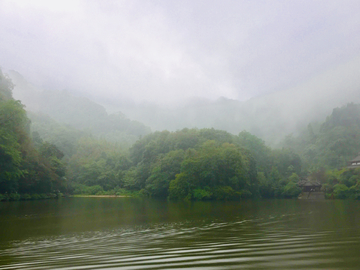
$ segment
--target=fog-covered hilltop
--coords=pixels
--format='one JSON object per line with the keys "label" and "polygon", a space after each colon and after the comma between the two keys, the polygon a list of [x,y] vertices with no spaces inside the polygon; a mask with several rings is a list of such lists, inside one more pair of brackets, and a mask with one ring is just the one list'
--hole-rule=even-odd
{"label": "fog-covered hilltop", "polygon": [[323,121],[331,112],[333,108],[342,106],[350,102],[360,102],[360,70],[356,68],[360,63],[360,57],[339,66],[333,67],[322,73],[312,77],[295,87],[256,97],[244,102],[223,98],[213,101],[201,98],[185,102],[180,100],[178,104],[161,106],[153,104],[149,104],[122,103],[121,100],[99,98],[98,101],[111,110],[121,110],[131,118],[139,121],[151,127],[155,130],[177,130],[185,127],[212,128],[221,129],[236,134],[244,129],[260,137],[271,144],[276,144],[284,136],[290,133],[297,133],[310,122],[317,121]]}
{"label": "fog-covered hilltop", "polygon": [[[116,142],[125,142],[129,145],[135,142],[138,138],[151,132],[150,128],[139,122],[128,119],[123,113],[119,112],[108,114],[104,107],[86,97],[75,95],[69,91],[47,90],[43,90],[33,85],[20,74],[15,71],[10,71],[9,75],[15,86],[13,91],[14,97],[19,100],[25,105],[33,124],[34,131],[38,131],[46,136],[46,127],[50,126],[49,122],[54,123],[54,120],[60,124],[65,124],[75,129],[89,132],[99,137]],[[44,120],[47,124],[41,123]]]}
{"label": "fog-covered hilltop", "polygon": [[[12,71],[8,73],[15,84],[14,97],[21,100],[26,105],[28,110],[45,113],[61,123],[66,123],[77,128],[92,130],[95,134],[125,133],[137,136],[149,133],[149,129],[143,125],[149,126],[154,130],[168,130],[173,131],[184,128],[212,128],[225,130],[236,135],[244,129],[263,139],[269,144],[275,145],[286,135],[292,133],[296,134],[310,122],[325,120],[326,116],[330,114],[333,108],[342,106],[350,102],[360,102],[360,71],[354,67],[360,66],[360,57],[343,64],[330,69],[307,80],[295,87],[252,98],[246,101],[241,101],[222,98],[214,101],[203,98],[194,98],[190,100],[181,100],[176,104],[166,104],[160,105],[152,103],[141,104],[99,96],[90,98],[81,96],[81,92],[73,93],[66,91],[42,91],[32,85],[16,72]],[[123,115],[125,114],[136,121],[131,121]]]}

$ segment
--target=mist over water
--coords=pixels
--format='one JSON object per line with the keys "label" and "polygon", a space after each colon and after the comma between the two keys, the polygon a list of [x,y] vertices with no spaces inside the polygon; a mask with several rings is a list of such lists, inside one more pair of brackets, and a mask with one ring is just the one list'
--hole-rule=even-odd
{"label": "mist over water", "polygon": [[360,203],[352,201],[312,201],[286,200],[223,202],[171,203],[163,201],[143,200],[123,198],[114,199],[110,198],[74,198],[60,201],[32,202],[2,203],[0,210],[3,218],[0,223],[2,233],[0,243],[0,269],[240,269],[357,269],[360,262],[358,256],[360,232],[359,221],[355,213],[360,210]]}

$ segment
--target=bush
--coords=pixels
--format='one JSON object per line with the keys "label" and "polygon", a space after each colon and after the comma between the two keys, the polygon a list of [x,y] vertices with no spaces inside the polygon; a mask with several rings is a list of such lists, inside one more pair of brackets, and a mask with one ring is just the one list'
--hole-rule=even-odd
{"label": "bush", "polygon": [[352,186],[349,190],[349,197],[352,199],[359,200],[360,198],[360,184],[359,181],[356,185]]}
{"label": "bush", "polygon": [[350,194],[349,189],[346,185],[342,184],[336,184],[334,187],[334,191],[333,193],[335,198],[338,199],[344,199],[348,198]]}
{"label": "bush", "polygon": [[193,192],[193,198],[196,200],[207,200],[211,199],[212,195],[212,193],[211,193],[209,188],[202,189],[198,188],[199,189],[194,189]]}
{"label": "bush", "polygon": [[89,195],[95,195],[99,193],[100,194],[99,192],[103,192],[104,191],[102,187],[99,185],[93,185],[95,186],[91,186],[86,189],[86,193]]}
{"label": "bush", "polygon": [[57,194],[55,193],[49,193],[51,194],[47,194],[48,198],[52,198],[53,199],[57,197]]}
{"label": "bush", "polygon": [[214,191],[214,196],[216,200],[232,200],[238,197],[238,196],[233,189],[229,186],[219,186],[221,187],[217,187]]}
{"label": "bush", "polygon": [[71,186],[72,192],[70,193],[77,194],[86,194],[88,187],[88,186],[81,184],[76,183],[72,183]]}
{"label": "bush", "polygon": [[31,200],[31,198],[32,200],[31,195],[27,194],[22,194],[21,196],[21,200]]}
{"label": "bush", "polygon": [[334,194],[332,193],[325,193],[325,198],[328,199],[334,199]]}
{"label": "bush", "polygon": [[21,197],[20,194],[16,193],[11,193],[9,196],[9,200],[12,201],[16,201],[20,200]]}
{"label": "bush", "polygon": [[47,199],[51,197],[46,194],[42,193],[41,195],[40,193],[40,199]]}
{"label": "bush", "polygon": [[37,200],[41,199],[41,196],[40,195],[35,193],[36,194],[32,194],[31,197],[32,200]]}
{"label": "bush", "polygon": [[[139,196],[147,197],[151,197],[151,195],[148,190],[144,189],[141,189],[138,193]],[[120,192],[117,192],[116,195],[131,195],[129,194],[125,194],[127,193],[123,194],[117,194]],[[137,197],[137,194],[136,195]]]}
{"label": "bush", "polygon": [[297,185],[297,184],[291,181],[285,186],[282,193],[282,197],[287,198],[291,198],[298,197],[301,192],[301,190]]}
{"label": "bush", "polygon": [[239,196],[239,198],[246,199],[251,198],[253,194],[249,191],[247,190],[241,190],[240,192],[236,192],[237,196]]}

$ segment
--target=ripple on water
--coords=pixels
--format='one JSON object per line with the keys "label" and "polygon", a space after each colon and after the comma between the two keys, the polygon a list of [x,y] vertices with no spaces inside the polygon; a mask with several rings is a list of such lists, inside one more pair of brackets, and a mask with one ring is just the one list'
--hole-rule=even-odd
{"label": "ripple on water", "polygon": [[342,269],[343,260],[335,251],[334,246],[346,248],[352,245],[358,247],[359,235],[355,234],[351,236],[338,238],[338,232],[331,231],[315,232],[298,229],[283,229],[272,225],[281,222],[282,217],[272,217],[268,220],[241,220],[233,222],[204,222],[200,225],[189,222],[185,224],[163,224],[151,227],[85,233],[66,236],[41,239],[36,239],[12,243],[11,247],[0,251],[0,256],[11,257],[11,262],[4,266],[0,266],[0,270],[9,269],[61,269],[65,270],[80,269],[215,269],[331,269]]}

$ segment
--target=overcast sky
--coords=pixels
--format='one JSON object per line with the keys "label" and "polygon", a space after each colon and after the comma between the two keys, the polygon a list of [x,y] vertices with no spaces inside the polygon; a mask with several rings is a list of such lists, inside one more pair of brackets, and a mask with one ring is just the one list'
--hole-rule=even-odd
{"label": "overcast sky", "polygon": [[293,87],[305,80],[339,64],[349,61],[360,54],[360,0],[314,0],[282,1],[274,0],[264,1],[248,0],[127,0],[123,1],[67,0],[55,1],[48,0],[14,1],[0,0],[0,66],[5,70],[15,70],[34,83],[45,88],[78,90],[94,95],[100,94],[112,98],[130,98],[136,101],[167,102],[195,96],[215,99],[221,96],[234,99],[243,100],[266,93]]}

